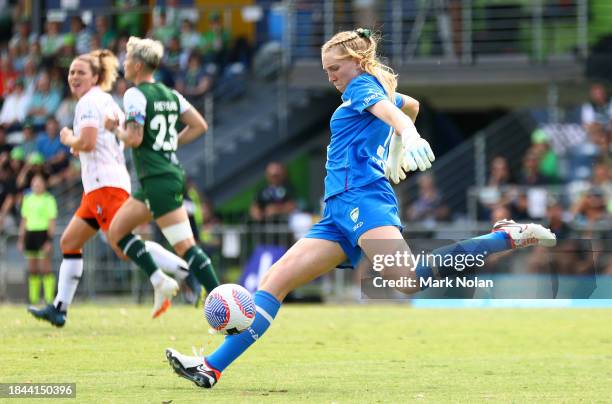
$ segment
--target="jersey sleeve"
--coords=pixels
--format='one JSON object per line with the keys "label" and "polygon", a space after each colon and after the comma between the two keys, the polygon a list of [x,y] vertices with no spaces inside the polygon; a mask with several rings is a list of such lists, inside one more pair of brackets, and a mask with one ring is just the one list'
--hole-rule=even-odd
{"label": "jersey sleeve", "polygon": [[395,96],[395,105],[399,108],[401,109],[404,105],[403,97],[398,93],[396,93]]}
{"label": "jersey sleeve", "polygon": [[174,90],[172,90],[173,92],[177,97],[179,101],[179,111],[181,115],[193,106],[178,92],[179,91]]}
{"label": "jersey sleeve", "polygon": [[350,94],[351,104],[352,108],[361,113],[368,108],[372,106],[380,101],[388,98],[385,93],[384,88],[377,83],[363,76],[353,79],[357,81],[351,84]]}
{"label": "jersey sleeve", "polygon": [[146,98],[142,92],[138,88],[132,87],[125,92],[123,101],[125,113],[125,123],[133,121],[140,125],[144,125],[146,116],[146,105],[147,103]]}
{"label": "jersey sleeve", "polygon": [[99,119],[100,119],[98,111],[96,107],[92,101],[88,99],[84,99],[78,103],[75,113],[76,118],[76,122],[81,129],[85,127],[90,127],[99,128]]}

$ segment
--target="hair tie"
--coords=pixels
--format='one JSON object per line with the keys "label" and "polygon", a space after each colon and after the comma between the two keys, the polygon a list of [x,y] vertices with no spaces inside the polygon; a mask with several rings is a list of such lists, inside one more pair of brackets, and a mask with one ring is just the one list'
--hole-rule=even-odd
{"label": "hair tie", "polygon": [[371,30],[366,28],[357,28],[355,31],[359,37],[370,39],[370,38],[372,34]]}

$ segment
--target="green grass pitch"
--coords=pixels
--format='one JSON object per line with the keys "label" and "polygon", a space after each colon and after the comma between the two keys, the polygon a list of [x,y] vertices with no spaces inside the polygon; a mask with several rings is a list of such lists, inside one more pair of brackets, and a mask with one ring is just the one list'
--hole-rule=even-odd
{"label": "green grass pitch", "polygon": [[[76,382],[77,398],[65,402],[174,402],[254,402],[393,403],[419,401],[426,402],[609,402],[612,393],[612,309],[412,309],[405,305],[302,306],[288,305],[282,308],[277,319],[264,338],[225,372],[218,385],[213,390],[203,390],[174,374],[165,360],[164,348],[170,346],[188,353],[193,345],[210,350],[220,343],[222,337],[208,335],[202,311],[177,305],[157,321],[149,318],[149,307],[117,304],[76,304],[71,310],[66,328],[58,329],[32,319],[23,306],[0,306],[2,348],[0,382]],[[55,404],[65,400],[51,399]]]}

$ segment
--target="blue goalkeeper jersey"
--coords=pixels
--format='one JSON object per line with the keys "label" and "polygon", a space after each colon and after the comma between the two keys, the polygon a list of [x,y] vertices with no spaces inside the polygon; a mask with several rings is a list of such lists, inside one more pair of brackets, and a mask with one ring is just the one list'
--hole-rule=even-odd
{"label": "blue goalkeeper jersey", "polygon": [[[334,112],[330,121],[331,139],[327,151],[325,187],[324,200],[353,188],[364,186],[384,177],[384,163],[388,153],[388,144],[393,131],[391,127],[369,112],[367,108],[384,99],[388,99],[381,83],[372,75],[365,73],[354,78],[347,87],[341,98],[343,102]],[[398,107],[402,106],[402,96],[396,95],[395,100]]]}

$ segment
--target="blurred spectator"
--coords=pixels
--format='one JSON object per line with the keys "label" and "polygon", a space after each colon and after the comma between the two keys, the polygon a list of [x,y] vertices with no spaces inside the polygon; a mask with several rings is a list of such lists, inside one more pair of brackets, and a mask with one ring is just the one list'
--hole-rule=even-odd
{"label": "blurred spectator", "polygon": [[586,181],[592,176],[592,167],[598,159],[604,158],[608,158],[610,153],[609,146],[609,135],[605,128],[599,124],[593,124],[590,128],[586,141],[585,141],[569,150],[568,159],[568,181]]}
{"label": "blurred spectator", "polygon": [[529,213],[529,204],[526,192],[521,191],[514,194],[511,198],[508,205],[511,212],[511,216],[513,220],[518,221],[533,220]]}
{"label": "blurred spectator", "polygon": [[26,160],[32,153],[37,152],[36,134],[34,128],[32,124],[29,120],[26,120],[23,125],[23,138],[21,144],[21,146],[24,152]]}
{"label": "blurred spectator", "polygon": [[57,56],[55,64],[61,68],[64,72],[66,78],[71,63],[76,56],[75,42],[75,38],[67,34],[64,38],[64,42]]}
{"label": "blurred spectator", "polygon": [[108,16],[104,15],[98,15],[95,19],[95,33],[99,36],[100,40],[101,47],[105,49],[112,49],[115,47],[117,39],[117,33],[110,27],[109,23]]}
{"label": "blurred spectator", "polygon": [[16,192],[16,185],[15,178],[11,175],[11,171],[7,169],[0,169],[0,232],[1,234],[5,227],[5,220],[9,215],[14,205],[15,200],[14,200]]}
{"label": "blurred spectator", "polygon": [[44,165],[44,158],[39,152],[35,151],[26,156],[26,162],[21,169],[17,177],[16,181],[18,192],[22,193],[23,191],[27,190],[31,183],[32,179],[35,175],[41,175],[45,178],[45,182],[48,178],[48,175],[45,170]]}
{"label": "blurred spectator", "polygon": [[18,205],[20,193],[18,189],[16,179],[23,166],[23,161],[25,156],[22,147],[16,147],[11,150],[9,161],[0,166],[0,231],[6,227],[7,223],[7,219],[13,219],[15,212],[14,206]]}
{"label": "blurred spectator", "polygon": [[48,73],[44,72],[40,74],[40,75],[28,109],[28,116],[32,121],[32,123],[37,131],[43,130],[47,117],[55,114],[61,102],[61,96],[58,91],[51,88],[50,78]]}
{"label": "blurred spectator", "polygon": [[521,185],[525,185],[529,186],[550,184],[554,181],[540,173],[540,161],[539,156],[536,150],[531,147],[523,157],[523,161],[518,183]]}
{"label": "blurred spectator", "polygon": [[193,22],[188,19],[184,19],[181,24],[180,33],[180,41],[181,47],[185,53],[190,53],[200,45],[201,39],[200,33],[195,30]]}
{"label": "blurred spectator", "polygon": [[550,200],[547,208],[546,219],[544,225],[554,233],[557,239],[557,246],[553,249],[546,248],[537,246],[532,249],[526,262],[528,272],[533,273],[552,272],[558,274],[576,274],[583,273],[589,269],[593,261],[588,261],[588,256],[581,251],[580,242],[574,238],[574,233],[571,228],[565,220],[564,215],[565,215],[563,205],[557,200]]}
{"label": "blurred spectator", "polygon": [[0,60],[0,96],[3,98],[7,97],[12,90],[12,86],[14,85],[15,81],[18,77],[18,73],[14,70],[12,62],[8,55],[3,55]]}
{"label": "blurred spectator", "polygon": [[28,58],[25,60],[24,67],[22,77],[24,84],[24,91],[30,95],[32,95],[36,89],[36,84],[38,80],[38,66],[34,60],[35,59]]}
{"label": "blurred spectator", "polygon": [[532,144],[531,149],[538,158],[539,160],[539,164],[538,171],[542,176],[552,183],[556,183],[560,179],[559,170],[558,158],[555,152],[551,149],[548,135],[543,129],[537,129],[532,133],[531,138]]}
{"label": "blurred spectator", "polygon": [[197,11],[195,12],[192,8],[179,7],[179,0],[165,0],[165,7],[155,7],[153,11],[153,18],[154,24],[158,24],[160,21],[160,17],[163,12],[165,14],[166,22],[169,25],[174,27],[177,32],[182,21],[186,19],[193,21],[198,19]]}
{"label": "blurred spectator", "polygon": [[612,208],[612,163],[608,163],[604,160],[600,160],[602,161],[597,162],[593,168],[593,174],[591,180],[591,184],[595,187],[601,189],[604,195],[605,202],[607,200],[608,209],[609,213],[612,213],[611,206]]}
{"label": "blurred spectator", "polygon": [[590,131],[594,125],[599,125],[604,127],[608,127],[612,115],[610,98],[604,85],[600,83],[595,83],[591,85],[589,95],[589,101],[582,106],[581,116],[582,124],[587,131]]}
{"label": "blurred spectator", "polygon": [[112,92],[112,96],[116,103],[123,109],[123,97],[129,86],[129,83],[123,78],[118,78],[116,82],[115,83],[114,88]]}
{"label": "blurred spectator", "polygon": [[15,33],[11,38],[8,44],[10,48],[16,47],[21,48],[29,48],[32,43],[36,42],[36,35],[30,32],[30,21],[26,19],[23,19],[17,23]]}
{"label": "blurred spectator", "polygon": [[48,71],[51,91],[57,92],[62,98],[66,92],[67,88],[66,83],[66,78],[63,73],[62,69],[57,66],[51,66]]}
{"label": "blurred spectator", "polygon": [[[0,43],[7,43],[10,38],[12,34],[13,19],[12,18],[12,10],[8,7],[3,7],[0,11]],[[8,1],[4,0],[4,4],[7,5]]]}
{"label": "blurred spectator", "polygon": [[123,72],[123,65],[126,57],[127,51],[127,43],[129,39],[127,36],[120,36],[117,41],[117,45],[115,53],[119,63],[119,70],[122,74]]}
{"label": "blurred spectator", "polygon": [[443,202],[432,175],[430,174],[421,174],[418,179],[418,195],[417,200],[410,205],[407,211],[407,216],[408,220],[432,223],[439,221],[444,221],[449,219],[449,209]]}
{"label": "blurred spectator", "polygon": [[29,45],[20,43],[18,46],[8,48],[8,54],[13,64],[14,69],[19,72],[23,70],[25,61],[29,54]]}
{"label": "blurred spectator", "polygon": [[52,175],[57,174],[68,168],[69,162],[70,150],[60,142],[59,135],[60,127],[55,117],[49,117],[46,123],[44,132],[38,135],[36,142],[37,146],[37,150],[43,157],[45,161],[45,171]]}
{"label": "blurred spectator", "polygon": [[9,42],[9,51],[13,57],[13,61],[15,64],[16,70],[21,70],[25,58],[29,56],[30,49],[30,45],[36,42],[36,35],[30,33],[30,22],[27,20],[22,20],[17,25],[17,30]]}
{"label": "blurred spectator", "polygon": [[20,78],[14,81],[13,89],[6,98],[0,111],[0,124],[9,132],[20,129],[25,120],[31,101],[31,96],[25,92],[23,80]]}
{"label": "blurred spectator", "polygon": [[176,89],[187,98],[188,101],[198,109],[202,109],[204,95],[212,88],[212,79],[205,71],[201,63],[200,55],[194,51],[189,57],[187,67],[177,78]]}
{"label": "blurred spectator", "polygon": [[[512,260],[505,258],[513,254],[511,250],[486,256],[486,267],[487,273],[506,273],[511,272],[512,268],[511,266]],[[490,215],[490,223],[493,224],[501,220],[506,220],[512,218],[511,214],[508,208],[503,205],[498,205],[493,207],[492,207]]]}
{"label": "blurred spectator", "polygon": [[43,60],[41,49],[40,45],[38,41],[34,41],[30,46],[28,55],[28,59],[32,60],[35,66],[39,66],[42,64]]}
{"label": "blurred spectator", "polygon": [[72,37],[74,40],[77,54],[82,54],[86,53],[90,51],[91,34],[87,29],[86,25],[83,21],[80,16],[73,16],[70,20],[70,31],[67,35]]}
{"label": "blurred spectator", "polygon": [[44,299],[47,304],[52,304],[55,293],[55,276],[51,270],[51,259],[57,214],[58,213],[56,200],[46,189],[44,176],[36,175],[31,180],[31,192],[24,196],[21,211],[22,218],[19,230],[18,248],[23,251],[28,263],[29,283],[29,300],[31,304],[38,304],[42,285],[44,290]]}
{"label": "blurred spectator", "polygon": [[499,156],[495,156],[491,161],[489,171],[489,176],[486,186],[479,189],[478,194],[479,207],[478,218],[482,220],[488,219],[491,215],[494,208],[499,205],[506,205],[508,202],[507,197],[505,194],[508,185],[514,183],[511,174],[508,161],[505,157]]}
{"label": "blurred spectator", "polygon": [[178,37],[174,36],[169,39],[168,45],[165,51],[164,58],[164,64],[170,72],[174,74],[178,74],[179,70],[182,68],[181,63],[182,52],[180,46],[180,42]]}
{"label": "blurred spectator", "polygon": [[90,38],[89,48],[92,50],[102,49],[101,40],[100,36],[96,33],[93,33],[90,37]]}
{"label": "blurred spectator", "polygon": [[490,172],[489,177],[487,181],[487,185],[493,187],[498,187],[508,185],[513,183],[513,181],[509,166],[508,161],[505,157],[500,156],[496,156],[491,160],[490,167]]}
{"label": "blurred spectator", "polygon": [[119,33],[121,34],[125,33],[129,36],[137,36],[142,35],[142,14],[138,11],[130,11],[140,6],[139,0],[116,0],[115,5],[120,11],[116,18],[116,26]]}
{"label": "blurred spectator", "polygon": [[170,44],[170,40],[175,37],[179,34],[177,25],[168,22],[165,10],[162,9],[159,14],[158,21],[154,26],[151,35],[153,38],[159,40],[166,47]]}
{"label": "blurred spectator", "polygon": [[43,58],[44,58],[49,60],[56,56],[64,44],[64,35],[60,31],[60,22],[56,21],[48,21],[45,25],[45,32],[41,35],[40,40],[41,50]]}
{"label": "blurred spectator", "polygon": [[597,155],[601,158],[605,159],[610,160],[610,156],[612,152],[612,140],[611,136],[612,130],[600,126],[596,126],[595,130],[590,133],[590,138],[592,142],[596,147]]}
{"label": "blurred spectator", "polygon": [[73,97],[69,95],[69,96],[63,99],[58,108],[55,115],[60,127],[73,127],[73,121],[77,100]]}
{"label": "blurred spectator", "polygon": [[230,40],[230,33],[223,28],[220,12],[216,11],[212,11],[209,17],[209,29],[202,34],[201,43],[201,47],[200,48],[203,54],[205,63],[214,63],[220,71],[226,66]]}
{"label": "blurred spectator", "polygon": [[0,127],[0,171],[6,162],[7,164],[8,162],[9,157],[10,159],[10,153],[13,147],[6,142],[6,133],[5,129],[1,126]]}
{"label": "blurred spectator", "polygon": [[604,192],[601,188],[599,188],[594,186],[572,206],[571,211],[574,216],[575,223],[584,227],[586,232],[585,236],[589,237],[591,229],[601,226],[605,226],[610,219],[610,215],[607,213],[607,209]]}
{"label": "blurred spectator", "polygon": [[555,235],[558,240],[566,240],[570,238],[572,233],[571,227],[568,224],[565,219],[565,211],[563,206],[558,200],[554,199],[549,201],[547,209],[546,219],[545,226],[551,230]]}
{"label": "blurred spectator", "polygon": [[292,187],[288,184],[285,166],[278,162],[270,162],[266,168],[266,186],[258,192],[250,208],[250,218],[255,221],[259,222],[266,221],[273,221],[281,218],[285,218],[296,209],[296,204]]}

